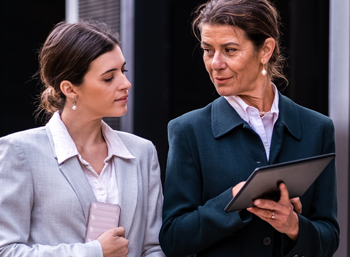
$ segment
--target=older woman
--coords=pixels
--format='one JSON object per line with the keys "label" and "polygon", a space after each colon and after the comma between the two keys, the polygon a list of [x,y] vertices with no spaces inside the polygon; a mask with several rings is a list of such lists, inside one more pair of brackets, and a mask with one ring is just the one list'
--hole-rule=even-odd
{"label": "older woman", "polygon": [[[80,22],[75,24],[61,23],[54,28],[43,45],[39,57],[41,78],[46,87],[41,96],[41,106],[51,117],[46,126],[13,134],[0,139],[0,257],[57,257],[61,256],[92,257],[140,256],[159,257],[164,255],[159,245],[158,238],[161,222],[162,191],[156,150],[151,142],[130,134],[112,130],[101,118],[108,116],[122,116],[127,112],[128,90],[132,86],[125,76],[126,64],[120,48],[120,42],[117,35],[111,32],[106,25],[92,22]],[[95,201],[117,204],[121,207],[121,213],[119,226],[104,233],[95,240],[85,243],[85,239],[90,204]]]}
{"label": "older woman", "polygon": [[188,255],[221,257],[228,256],[297,256],[329,257],[336,251],[339,241],[339,229],[336,217],[337,213],[335,166],[334,161],[327,167],[316,181],[300,199],[289,200],[288,190],[284,184],[280,185],[281,197],[278,202],[260,199],[255,201],[255,207],[228,213],[224,213],[224,208],[236,194],[256,167],[279,163],[334,152],[335,152],[333,123],[329,118],[298,105],[278,92],[277,88],[271,81],[276,78],[283,78],[281,71],[281,57],[279,47],[278,14],[275,8],[266,0],[213,0],[200,6],[193,24],[194,31],[198,31],[203,51],[203,59],[210,78],[221,97],[204,108],[190,112],[170,122],[168,128],[170,148],[168,158],[163,207],[163,223],[160,235],[160,243],[167,256],[179,257]]}

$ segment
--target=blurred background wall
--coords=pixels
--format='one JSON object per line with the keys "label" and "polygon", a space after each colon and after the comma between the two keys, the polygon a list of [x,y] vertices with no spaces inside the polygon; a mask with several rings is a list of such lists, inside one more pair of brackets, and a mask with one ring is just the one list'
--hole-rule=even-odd
{"label": "blurred background wall", "polygon": [[[33,114],[37,106],[36,101],[41,89],[40,81],[33,77],[38,69],[37,52],[53,26],[66,18],[72,21],[79,18],[89,18],[105,22],[121,34],[123,52],[126,58],[129,78],[133,85],[129,105],[129,113],[123,118],[105,118],[113,128],[130,132],[153,141],[158,151],[163,180],[164,176],[168,146],[166,129],[168,121],[191,110],[203,107],[218,97],[204,67],[199,46],[191,30],[191,15],[195,7],[207,0],[154,0],[150,1],[140,0],[20,0],[6,1],[2,0],[0,4],[1,17],[0,64],[0,137],[18,131],[44,125],[45,121],[40,119],[35,120]],[[293,0],[275,0],[274,2],[281,14],[282,28],[282,36],[281,41],[288,64],[285,71],[290,83],[283,93],[299,104],[327,115],[332,114],[337,121],[338,112],[335,106],[339,95],[343,95],[346,113],[339,119],[346,122],[337,140],[342,142],[343,160],[348,159],[349,110],[348,77],[338,82],[332,78],[339,78],[336,72],[340,63],[335,60],[330,68],[330,58],[333,54],[329,51],[331,15],[335,20],[339,11],[346,18],[339,24],[345,24],[349,29],[349,4],[347,0],[321,0],[317,1]],[[342,234],[342,243],[337,256],[348,256],[347,236],[348,230],[348,162],[344,161],[337,166],[342,178],[340,202],[343,207],[341,216]],[[341,30],[334,36],[335,40],[341,35],[345,45],[339,46],[349,50],[349,33]],[[347,53],[341,51],[333,55],[338,58]],[[286,86],[278,81],[276,83],[281,89]],[[342,91],[336,90],[339,83],[343,87]],[[348,54],[342,62],[348,64]],[[329,92],[335,92],[332,96]]]}

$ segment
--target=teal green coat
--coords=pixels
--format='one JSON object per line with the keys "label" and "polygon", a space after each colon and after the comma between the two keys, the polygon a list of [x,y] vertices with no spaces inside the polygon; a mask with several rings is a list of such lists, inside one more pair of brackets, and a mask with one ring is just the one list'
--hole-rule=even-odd
{"label": "teal green coat", "polygon": [[204,108],[190,112],[171,121],[168,126],[169,150],[164,190],[163,223],[159,238],[162,249],[168,257],[178,257],[190,255],[220,257],[230,256],[255,257],[285,256],[326,257],[332,256],[339,244],[339,227],[337,221],[336,179],[335,162],[331,162],[315,182],[301,198],[303,208],[299,220],[299,235],[296,244],[286,236],[276,231],[271,225],[245,210],[238,212],[225,213],[224,208],[232,197],[231,189],[234,185],[246,180],[257,167],[305,158],[328,153],[335,152],[334,127],[330,118],[300,106],[280,94],[279,109],[279,117],[274,127],[269,160],[267,160],[264,147],[260,138],[229,104],[222,96]]}

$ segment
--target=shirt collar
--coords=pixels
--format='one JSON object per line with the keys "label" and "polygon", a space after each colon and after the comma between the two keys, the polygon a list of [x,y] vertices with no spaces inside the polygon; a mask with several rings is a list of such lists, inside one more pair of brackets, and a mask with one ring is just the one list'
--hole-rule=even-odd
{"label": "shirt collar", "polygon": [[[245,103],[239,96],[225,96],[224,98],[228,101],[230,105],[234,108],[241,118],[248,123],[249,123],[249,118],[248,109],[249,107],[254,108]],[[271,108],[270,113],[274,114],[273,115],[273,122],[274,124],[277,120],[279,115],[279,107],[278,109],[279,102],[279,95],[276,87],[272,82],[271,84],[274,94],[274,99]]]}
{"label": "shirt collar", "polygon": [[[47,125],[48,125],[52,135],[52,138],[55,149],[57,159],[59,164],[61,164],[68,159],[75,156],[79,155],[79,153],[74,142],[71,137],[66,127],[62,121],[58,111],[54,113],[54,114],[50,120]],[[111,129],[103,120],[101,124],[102,129],[102,133],[106,141],[108,149],[108,155],[107,159],[111,159],[113,155],[119,157],[126,159],[133,159],[135,158],[128,150],[125,145],[116,132]]]}
{"label": "shirt collar", "polygon": [[101,124],[102,128],[102,133],[106,141],[108,149],[108,156],[114,155],[115,156],[126,159],[135,159],[135,158],[129,151],[121,139],[114,130],[110,127],[109,127],[103,120]]}

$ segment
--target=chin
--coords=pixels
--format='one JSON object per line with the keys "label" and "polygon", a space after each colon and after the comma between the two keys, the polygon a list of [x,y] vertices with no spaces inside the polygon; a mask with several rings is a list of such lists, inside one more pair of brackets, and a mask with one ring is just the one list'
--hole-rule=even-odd
{"label": "chin", "polygon": [[119,108],[116,110],[114,109],[107,113],[102,117],[120,117],[124,116],[127,112],[127,108],[123,109],[125,108],[121,109]]}
{"label": "chin", "polygon": [[216,89],[217,93],[221,96],[230,96],[235,95],[235,91],[234,93],[232,90],[225,88],[216,87]]}

